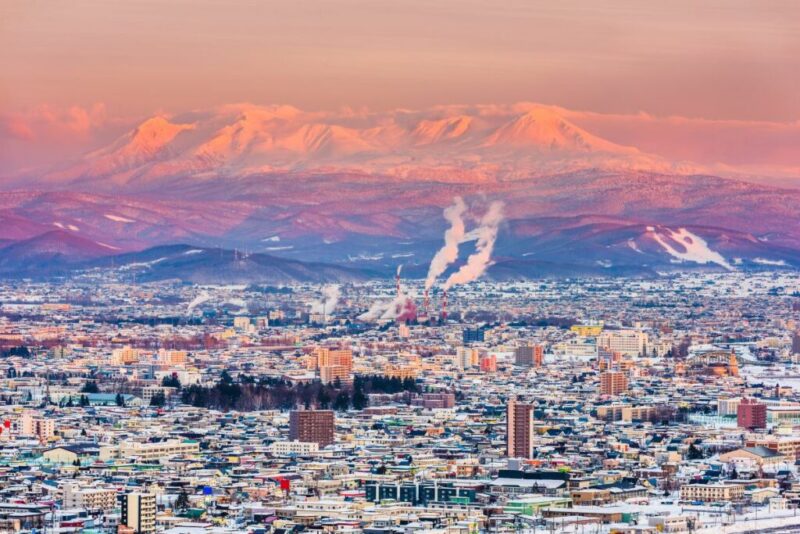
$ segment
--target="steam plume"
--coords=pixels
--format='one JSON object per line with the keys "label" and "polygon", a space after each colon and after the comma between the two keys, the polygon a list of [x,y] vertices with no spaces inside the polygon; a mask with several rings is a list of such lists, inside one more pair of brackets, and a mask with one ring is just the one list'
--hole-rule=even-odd
{"label": "steam plume", "polygon": [[447,290],[453,286],[468,283],[480,277],[490,265],[493,250],[500,224],[503,219],[503,202],[495,201],[490,205],[488,210],[481,220],[480,227],[476,230],[478,237],[475,252],[469,256],[466,263],[456,272],[451,275],[444,284],[444,289]]}
{"label": "steam plume", "polygon": [[444,210],[444,217],[450,224],[450,226],[444,235],[445,244],[435,255],[431,262],[425,284],[425,289],[430,289],[441,274],[444,273],[448,266],[458,258],[458,247],[464,236],[465,232],[465,225],[462,217],[467,208],[461,197],[455,197],[453,205]]}
{"label": "steam plume", "polygon": [[187,314],[191,314],[194,309],[204,303],[211,299],[208,291],[204,291],[196,297],[188,304],[187,309]]}
{"label": "steam plume", "polygon": [[323,298],[311,304],[311,313],[314,314],[330,315],[336,309],[340,295],[340,290],[338,285],[329,285],[322,289]]}

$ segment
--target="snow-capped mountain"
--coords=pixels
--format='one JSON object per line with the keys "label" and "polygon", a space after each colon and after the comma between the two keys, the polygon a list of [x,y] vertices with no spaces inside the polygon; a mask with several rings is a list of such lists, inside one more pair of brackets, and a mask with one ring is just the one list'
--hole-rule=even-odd
{"label": "snow-capped mountain", "polygon": [[80,160],[46,173],[46,181],[62,184],[89,183],[102,190],[111,184],[146,189],[168,182],[282,172],[324,172],[330,170],[371,173],[422,180],[434,180],[443,175],[460,179],[509,179],[582,168],[672,170],[676,166],[632,147],[622,146],[600,138],[571,123],[550,107],[531,105],[524,108],[446,108],[416,112],[397,111],[386,114],[355,115],[305,112],[289,106],[260,106],[241,104],[167,118],[162,115],[149,118],[108,146],[89,153]]}

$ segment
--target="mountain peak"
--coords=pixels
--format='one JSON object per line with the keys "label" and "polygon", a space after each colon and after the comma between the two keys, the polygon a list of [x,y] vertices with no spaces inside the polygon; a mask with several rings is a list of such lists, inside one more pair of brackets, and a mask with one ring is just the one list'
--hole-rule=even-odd
{"label": "mountain peak", "polygon": [[565,119],[555,111],[543,106],[537,106],[505,123],[487,138],[483,146],[489,147],[503,145],[513,147],[537,147],[545,150],[587,152],[634,153],[635,149],[618,145],[598,137],[586,131]]}

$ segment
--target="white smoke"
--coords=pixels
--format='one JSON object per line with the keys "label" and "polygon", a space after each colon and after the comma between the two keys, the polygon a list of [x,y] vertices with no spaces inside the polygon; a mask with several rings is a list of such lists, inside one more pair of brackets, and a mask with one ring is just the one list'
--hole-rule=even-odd
{"label": "white smoke", "polygon": [[197,296],[188,304],[186,312],[187,314],[191,314],[193,310],[202,304],[210,300],[210,296],[207,291],[203,291],[202,293]]}
{"label": "white smoke", "polygon": [[401,275],[402,267],[404,265],[400,264],[397,268],[396,275],[397,276],[399,277]]}
{"label": "white smoke", "polygon": [[459,245],[463,238],[465,233],[465,225],[462,217],[467,208],[461,197],[455,197],[453,205],[444,210],[444,217],[450,224],[444,235],[445,244],[434,256],[431,262],[425,284],[425,289],[430,289],[441,274],[444,273],[448,266],[458,258],[458,251]]}
{"label": "white smoke", "polygon": [[225,300],[224,305],[230,305],[238,307],[243,309],[248,307],[247,302],[243,299],[236,297],[232,297]]}
{"label": "white smoke", "polygon": [[503,202],[495,201],[490,205],[488,210],[481,220],[479,228],[475,231],[478,236],[475,252],[469,256],[466,263],[456,272],[451,275],[444,284],[444,289],[447,290],[453,286],[471,282],[479,278],[491,264],[491,259],[500,224],[503,219]]}
{"label": "white smoke", "polygon": [[400,316],[406,309],[409,300],[413,300],[416,296],[413,292],[410,295],[402,293],[390,300],[380,300],[373,303],[370,307],[368,311],[358,316],[359,321],[372,322],[379,320],[393,320]]}
{"label": "white smoke", "polygon": [[331,315],[335,309],[338,303],[340,295],[340,289],[338,285],[330,285],[323,288],[322,292],[323,298],[311,304],[311,313],[314,314]]}
{"label": "white smoke", "polygon": [[358,316],[359,320],[367,322],[372,322],[378,320],[388,309],[390,305],[391,301],[375,301],[370,307],[368,311]]}

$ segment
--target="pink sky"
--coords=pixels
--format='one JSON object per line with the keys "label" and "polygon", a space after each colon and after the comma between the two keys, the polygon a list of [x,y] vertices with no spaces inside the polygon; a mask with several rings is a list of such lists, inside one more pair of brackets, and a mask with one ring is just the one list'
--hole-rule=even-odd
{"label": "pink sky", "polygon": [[12,141],[16,167],[32,164],[44,146],[52,157],[83,149],[158,111],[178,112],[233,102],[284,103],[308,109],[428,107],[439,104],[538,102],[574,110],[572,120],[606,138],[670,157],[738,165],[800,166],[797,146],[800,115],[800,2],[793,0],[548,1],[442,0],[346,0],[273,2],[250,0],[80,0],[49,2],[31,0],[0,5],[0,144],[0,155],[10,156]]}

